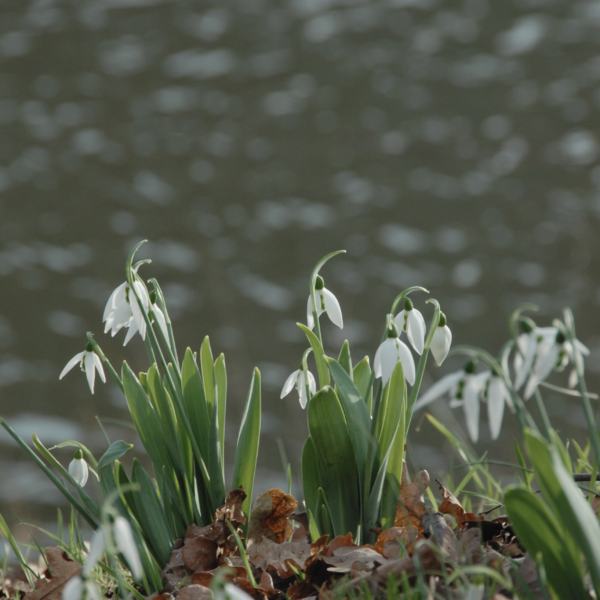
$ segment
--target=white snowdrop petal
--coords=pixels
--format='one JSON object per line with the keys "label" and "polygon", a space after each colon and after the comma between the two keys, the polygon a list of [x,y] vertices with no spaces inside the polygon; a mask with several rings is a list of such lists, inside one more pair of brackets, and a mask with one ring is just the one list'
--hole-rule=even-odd
{"label": "white snowdrop petal", "polygon": [[313,330],[314,328],[314,321],[312,309],[312,298],[310,294],[309,293],[307,304],[307,325],[309,329]]}
{"label": "white snowdrop petal", "polygon": [[80,600],[82,596],[84,584],[82,578],[78,576],[75,576],[68,580],[64,586],[62,592],[62,600]]}
{"label": "white snowdrop petal", "polygon": [[[387,384],[392,374],[399,359],[398,351],[395,343],[398,338],[387,338],[380,346],[378,351],[379,357],[379,369],[383,387]],[[376,363],[378,357],[376,355]]]}
{"label": "white snowdrop petal", "polygon": [[537,380],[541,382],[547,378],[554,367],[557,361],[560,352],[560,348],[558,344],[554,344],[544,355],[539,357],[534,368],[534,374]]}
{"label": "white snowdrop petal", "polygon": [[341,308],[339,303],[337,299],[332,292],[325,288],[324,287],[321,291],[327,313],[330,319],[334,324],[340,328],[343,328],[343,320]]}
{"label": "white snowdrop petal", "polygon": [[468,432],[472,442],[476,443],[478,439],[479,416],[480,406],[479,400],[480,388],[477,384],[476,380],[472,377],[468,377],[463,390],[464,401],[463,408]]}
{"label": "white snowdrop petal", "polygon": [[66,365],[59,376],[59,380],[63,378],[70,370],[80,363],[85,353],[85,351],[75,355]]}
{"label": "white snowdrop petal", "polygon": [[94,354],[86,351],[85,353],[83,364],[85,368],[85,372],[88,383],[92,394],[94,393],[95,373],[95,368],[93,355]]}
{"label": "white snowdrop petal", "polygon": [[138,329],[137,324],[135,320],[133,320],[130,325],[126,336],[124,340],[123,346],[126,346],[127,344],[133,337],[138,331]]}
{"label": "white snowdrop petal", "polygon": [[230,583],[226,583],[224,587],[225,593],[227,600],[252,600],[251,596],[238,587]]}
{"label": "white snowdrop petal", "polygon": [[140,579],[142,575],[142,567],[137,548],[130,525],[124,517],[119,516],[114,520],[113,530],[117,546],[119,550],[124,556],[135,579]]}
{"label": "white snowdrop petal", "polygon": [[487,401],[489,425],[492,439],[497,439],[500,433],[503,417],[506,392],[504,383],[499,377],[491,376],[488,388],[488,396]]}
{"label": "white snowdrop petal", "polygon": [[84,459],[80,459],[74,458],[69,465],[68,470],[69,473],[78,484],[79,486],[84,487],[88,479],[89,473],[88,465]]}
{"label": "white snowdrop petal", "polygon": [[106,383],[106,378],[101,360],[98,355],[94,352],[92,353],[93,357],[94,365],[103,383]]}
{"label": "white snowdrop petal", "polygon": [[119,303],[124,300],[125,296],[124,290],[125,292],[126,282],[117,287],[111,294],[107,302],[103,315],[103,322],[107,320],[112,312],[116,309]]}
{"label": "white snowdrop petal", "polygon": [[89,551],[84,564],[83,573],[86,577],[92,572],[96,564],[101,558],[104,553],[106,545],[105,544],[105,538],[103,529],[99,528],[94,533],[91,539]]}
{"label": "white snowdrop petal", "polygon": [[285,382],[281,393],[280,398],[284,398],[286,396],[291,392],[295,385],[299,375],[300,371],[296,370],[289,376]]}
{"label": "white snowdrop petal", "polygon": [[430,387],[417,401],[414,406],[414,411],[427,405],[451,390],[461,379],[465,377],[465,373],[462,369],[458,371],[444,376]]}
{"label": "white snowdrop petal", "polygon": [[410,385],[414,384],[416,375],[415,370],[414,359],[407,345],[398,339],[396,344],[400,361],[402,364],[402,366],[406,380]]}
{"label": "white snowdrop petal", "polygon": [[309,387],[309,389],[312,396],[316,393],[316,382],[314,377],[310,371],[308,371]]}
{"label": "white snowdrop petal", "polygon": [[95,584],[91,581],[86,581],[85,586],[87,593],[87,600],[103,600]]}
{"label": "white snowdrop petal", "polygon": [[421,320],[417,315],[418,311],[415,309],[408,311],[407,328],[407,334],[409,341],[416,352],[420,355],[422,354],[424,346],[425,328],[421,314]]}
{"label": "white snowdrop petal", "polygon": [[159,326],[166,340],[169,340],[169,334],[164,314],[158,305],[154,303],[153,308],[155,319]]}
{"label": "white snowdrop petal", "polygon": [[452,336],[450,329],[446,326],[438,327],[434,333],[430,349],[438,366],[441,365],[447,356],[451,346]]}
{"label": "white snowdrop petal", "polygon": [[529,374],[538,349],[538,344],[535,335],[531,335],[530,337],[519,368],[516,374],[514,385],[515,391],[521,388]]}
{"label": "white snowdrop petal", "polygon": [[394,319],[394,321],[400,332],[406,331],[407,321],[407,317],[406,312],[407,311],[403,310],[398,313]]}
{"label": "white snowdrop petal", "polygon": [[589,355],[591,350],[580,341],[579,340],[575,340],[575,345],[578,351],[585,356]]}

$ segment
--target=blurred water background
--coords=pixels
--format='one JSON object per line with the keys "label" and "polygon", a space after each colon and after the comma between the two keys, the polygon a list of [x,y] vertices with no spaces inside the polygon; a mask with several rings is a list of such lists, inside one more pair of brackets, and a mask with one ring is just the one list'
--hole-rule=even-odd
{"label": "blurred water background", "polygon": [[[147,369],[144,346],[138,336],[123,349],[123,332],[113,339],[102,333],[101,314],[110,292],[123,281],[125,256],[139,239],[151,240],[142,253],[154,263],[143,268],[144,277],[156,276],[163,286],[180,347],[196,349],[209,333],[215,355],[225,351],[230,380],[226,438],[231,460],[253,365],[262,369],[264,407],[257,490],[286,485],[276,440],[281,437],[294,470],[294,490],[299,496],[299,455],[308,427],[295,395],[279,400],[282,383],[299,362],[306,343],[295,322],[304,321],[309,273],[321,255],[345,247],[349,253],[324,267],[325,284],[340,298],[346,325],[340,332],[323,317],[327,350],[333,355],[348,337],[355,361],[375,351],[392,299],[407,285],[425,285],[442,304],[457,343],[475,343],[495,353],[507,337],[506,316],[521,301],[539,304],[539,323],[546,325],[567,305],[574,309],[580,338],[593,350],[587,365],[591,390],[598,389],[600,366],[600,292],[598,227],[600,214],[600,2],[596,0],[371,0],[223,0],[216,2],[144,0],[1,0],[0,9],[0,413],[24,436],[35,430],[47,445],[78,438],[101,456],[106,444],[95,419],[128,419],[122,395],[113,383],[97,383],[94,397],[77,369],[59,383],[58,375],[68,360],[85,346],[85,332],[90,329],[115,366],[126,359],[136,371]],[[14,515],[38,523],[52,522],[63,498],[4,433],[0,437],[0,511],[15,525]],[[457,464],[441,437],[426,423],[409,438],[413,462],[438,477]],[[563,437],[586,438],[579,401],[546,393],[548,408]],[[478,453],[514,463],[512,441],[518,432],[512,415],[506,415],[501,440],[491,443],[483,411]],[[464,436],[464,417],[441,400],[431,409]],[[429,365],[424,386],[461,366],[461,359],[449,359],[440,370]],[[132,431],[108,420],[104,424],[111,438],[135,440]],[[430,318],[421,296],[415,304]],[[58,454],[67,464],[71,451]]]}

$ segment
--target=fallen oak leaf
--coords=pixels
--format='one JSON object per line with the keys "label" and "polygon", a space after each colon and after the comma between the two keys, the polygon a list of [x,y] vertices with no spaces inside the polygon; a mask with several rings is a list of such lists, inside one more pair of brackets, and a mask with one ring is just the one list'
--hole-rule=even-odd
{"label": "fallen oak leaf", "polygon": [[50,546],[45,549],[46,559],[50,568],[51,574],[46,570],[45,578],[38,580],[36,584],[36,588],[27,594],[24,600],[62,600],[62,592],[65,585],[71,578],[79,574],[82,569],[81,565],[75,561],[71,560],[60,548]]}
{"label": "fallen oak leaf", "polygon": [[200,585],[193,584],[182,587],[177,593],[177,600],[213,600],[214,596],[212,591],[208,588]]}
{"label": "fallen oak leaf", "polygon": [[262,569],[265,573],[269,570],[275,571],[281,578],[288,578],[294,576],[294,571],[291,566],[303,570],[307,560],[313,556],[311,545],[304,542],[286,542],[278,544],[265,537],[260,543],[253,543],[248,545],[247,551],[248,557],[253,566]]}
{"label": "fallen oak leaf", "polygon": [[248,539],[258,543],[265,537],[274,542],[283,543],[293,534],[293,527],[289,519],[290,515],[296,510],[298,503],[294,497],[274,487],[258,497],[250,516]]}
{"label": "fallen oak leaf", "polygon": [[355,564],[358,563],[365,569],[372,570],[377,565],[382,565],[391,563],[396,561],[385,558],[379,553],[372,548],[365,546],[360,547],[356,546],[338,547],[334,552],[332,556],[324,556],[323,561],[329,565],[328,570],[329,572],[345,573],[357,570],[361,570],[361,567]]}
{"label": "fallen oak leaf", "polygon": [[410,530],[405,527],[391,527],[391,528],[381,531],[377,539],[374,549],[387,559],[399,559],[401,554],[405,548],[411,555],[414,550],[412,543],[416,538],[414,534],[414,530]]}

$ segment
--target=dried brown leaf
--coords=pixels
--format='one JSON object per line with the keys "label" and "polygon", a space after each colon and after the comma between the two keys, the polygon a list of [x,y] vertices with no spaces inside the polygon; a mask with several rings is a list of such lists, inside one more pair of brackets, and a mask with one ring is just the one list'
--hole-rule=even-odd
{"label": "dried brown leaf", "polygon": [[412,528],[419,532],[423,532],[423,527],[419,518],[427,512],[424,501],[423,494],[429,485],[430,478],[428,472],[424,470],[419,472],[409,483],[406,462],[403,461],[402,479],[399,496],[399,501],[394,526]]}
{"label": "dried brown leaf", "polygon": [[274,487],[258,497],[250,516],[248,539],[259,543],[264,537],[279,544],[284,542],[293,534],[293,527],[288,518],[298,506],[298,502],[290,495]]}
{"label": "dried brown leaf", "polygon": [[62,591],[65,585],[70,579],[81,571],[82,567],[80,564],[72,560],[61,549],[50,546],[45,549],[46,556],[51,572],[51,574],[46,571],[44,579],[40,579],[36,584],[36,589],[30,592],[25,596],[25,600],[62,600]]}
{"label": "dried brown leaf", "polygon": [[265,572],[269,570],[276,572],[282,578],[288,578],[293,576],[294,572],[290,566],[290,564],[299,569],[303,570],[306,562],[313,555],[311,545],[305,543],[287,542],[280,544],[273,542],[267,538],[263,538],[260,543],[249,543],[247,550],[248,558],[254,566],[261,569]]}
{"label": "dried brown leaf", "polygon": [[355,546],[338,547],[334,552],[332,556],[324,556],[322,560],[331,566],[327,569],[331,572],[345,573],[357,570],[371,570],[377,565],[389,564],[396,561],[387,559],[370,547],[366,546],[359,547]]}
{"label": "dried brown leaf", "polygon": [[412,555],[413,549],[412,543],[415,538],[413,529],[413,536],[406,527],[393,527],[382,531],[378,536],[374,549],[388,559],[398,559],[403,551],[403,546]]}
{"label": "dried brown leaf", "polygon": [[224,505],[216,510],[214,518],[214,521],[224,522],[227,520],[231,521],[232,525],[237,528],[246,523],[246,518],[243,513],[242,508],[242,504],[247,496],[245,492],[242,488],[237,488],[227,493]]}
{"label": "dried brown leaf", "polygon": [[197,536],[188,543],[184,545],[180,551],[175,552],[181,552],[184,564],[186,568],[193,572],[198,571],[207,571],[216,567],[218,563],[217,551],[218,547],[216,542],[203,536]]}
{"label": "dried brown leaf", "polygon": [[213,594],[212,590],[207,587],[195,584],[193,584],[181,588],[177,594],[177,600],[213,600]]}
{"label": "dried brown leaf", "polygon": [[442,556],[446,562],[456,563],[458,559],[458,549],[456,537],[453,531],[450,527],[441,513],[435,513],[433,514],[426,514],[421,517],[425,535],[435,540],[440,550]]}
{"label": "dried brown leaf", "polygon": [[352,534],[348,533],[347,535],[343,536],[338,536],[333,539],[327,546],[324,552],[323,551],[323,556],[333,556],[335,551],[339,548],[344,547],[354,547],[358,546],[353,542]]}
{"label": "dried brown leaf", "polygon": [[443,500],[438,509],[440,513],[452,515],[455,519],[459,528],[463,527],[465,512],[461,504],[458,500],[440,481],[436,479],[442,493]]}

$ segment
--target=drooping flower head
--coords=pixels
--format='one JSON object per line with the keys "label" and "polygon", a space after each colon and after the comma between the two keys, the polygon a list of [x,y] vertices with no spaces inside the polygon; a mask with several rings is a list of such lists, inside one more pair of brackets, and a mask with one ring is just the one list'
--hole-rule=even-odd
{"label": "drooping flower head", "polygon": [[87,463],[83,458],[82,450],[78,449],[75,453],[74,458],[69,465],[68,469],[69,473],[78,484],[79,486],[84,487],[88,479],[89,473],[89,469]]}
{"label": "drooping flower head", "polygon": [[[280,397],[283,398],[289,394],[295,386],[297,391],[298,391],[300,404],[303,409],[306,408],[308,400],[306,388],[306,380],[304,371],[301,364],[301,368],[295,371],[289,376],[284,384]],[[316,392],[316,382],[311,372],[307,370],[309,392],[312,397]]]}
{"label": "drooping flower head", "polygon": [[[343,319],[340,305],[334,294],[324,287],[324,281],[322,277],[317,274],[315,286],[315,298],[318,318],[325,311],[333,323],[340,328],[343,328]],[[311,295],[309,294],[307,306],[307,325],[312,330],[314,326],[313,308]]]}
{"label": "drooping flower head", "polygon": [[156,290],[152,290],[149,294],[150,303],[152,310],[151,314],[153,318],[154,322],[158,323],[159,326],[166,340],[170,339],[169,338],[168,330],[165,316],[157,302],[157,294]]}
{"label": "drooping flower head", "polygon": [[391,377],[396,366],[400,361],[407,382],[413,386],[416,374],[415,371],[414,359],[407,345],[399,339],[399,329],[395,322],[392,320],[386,331],[386,338],[379,347],[374,358],[374,372],[376,378],[382,377],[382,385],[385,386]]}
{"label": "drooping flower head", "polygon": [[440,315],[438,325],[433,335],[430,349],[437,364],[439,367],[443,363],[449,352],[452,340],[452,334],[448,326],[445,314],[440,312]]}
{"label": "drooping flower head", "polygon": [[100,358],[96,354],[93,350],[92,344],[88,343],[84,351],[74,356],[67,364],[64,368],[59,377],[61,379],[77,364],[79,363],[81,370],[85,372],[91,392],[94,393],[95,373],[97,371],[102,381],[105,383],[106,379]]}
{"label": "drooping flower head", "polygon": [[424,317],[420,311],[414,308],[413,302],[408,298],[404,298],[404,309],[395,317],[395,323],[400,331],[406,332],[409,342],[417,353],[421,355],[423,351],[426,328]]}
{"label": "drooping flower head", "polygon": [[[105,322],[105,334],[110,330],[113,337],[124,327],[129,329],[123,345],[127,344],[136,332],[139,332],[142,338],[145,339],[146,329],[146,323],[135,294],[128,282],[124,282],[113,291],[107,302],[103,317],[103,322]],[[144,309],[147,315],[149,308],[149,300],[147,292],[143,284],[139,281],[135,281],[133,286],[139,297]]]}

